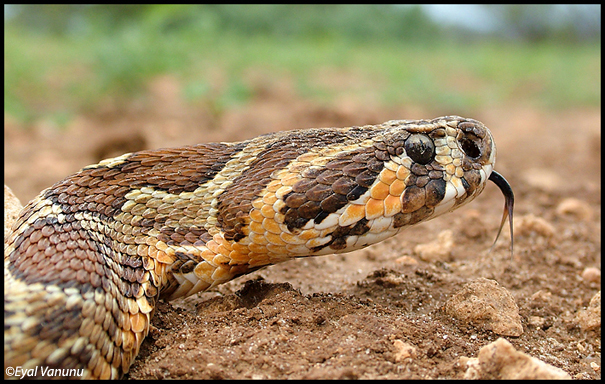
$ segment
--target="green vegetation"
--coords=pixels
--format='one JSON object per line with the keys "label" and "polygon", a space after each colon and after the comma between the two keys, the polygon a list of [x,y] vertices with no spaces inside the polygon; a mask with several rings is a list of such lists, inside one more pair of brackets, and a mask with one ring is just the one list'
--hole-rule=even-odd
{"label": "green vegetation", "polygon": [[[253,70],[277,80],[288,77],[293,80],[301,96],[319,99],[328,103],[341,94],[371,95],[381,103],[427,105],[445,109],[481,107],[503,103],[521,103],[549,108],[563,108],[579,106],[600,106],[600,37],[580,41],[575,38],[561,39],[560,29],[553,34],[557,39],[542,38],[536,41],[506,40],[497,36],[482,36],[439,26],[430,20],[419,7],[373,6],[154,6],[30,6],[5,23],[5,113],[24,121],[46,116],[61,121],[91,108],[103,98],[140,96],[153,76],[171,73],[180,80],[186,100],[209,102],[222,110],[255,97],[255,90],[246,77]],[[350,84],[321,80],[321,72],[340,73],[351,80]],[[219,86],[213,78],[218,72],[223,80]]]}

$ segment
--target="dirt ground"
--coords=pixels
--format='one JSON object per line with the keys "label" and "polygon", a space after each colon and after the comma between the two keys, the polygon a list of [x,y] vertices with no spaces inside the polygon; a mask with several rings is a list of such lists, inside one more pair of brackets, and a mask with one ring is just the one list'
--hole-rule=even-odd
{"label": "dirt ground", "polygon": [[[446,301],[466,284],[482,277],[495,280],[512,294],[519,309],[524,332],[518,337],[505,337],[515,348],[567,372],[574,379],[601,379],[601,329],[583,330],[574,318],[601,288],[601,112],[599,108],[547,111],[520,105],[477,110],[473,115],[459,111],[442,111],[416,106],[386,108],[374,105],[371,101],[343,98],[329,107],[298,97],[289,83],[258,84],[253,101],[223,112],[204,104],[184,103],[177,81],[163,76],[150,83],[148,95],[141,100],[125,103],[106,101],[100,109],[75,118],[67,127],[58,130],[46,121],[23,126],[5,115],[5,181],[24,204],[42,190],[84,166],[122,153],[145,149],[215,141],[238,141],[268,132],[295,128],[361,125],[395,119],[427,119],[451,113],[479,119],[491,129],[498,147],[497,170],[507,178],[515,191],[515,248],[512,260],[508,248],[509,234],[506,228],[492,253],[487,254],[499,226],[504,200],[499,190],[492,183],[475,201],[457,211],[405,230],[380,244],[348,254],[299,259],[272,266],[220,286],[218,290],[160,304],[153,321],[154,326],[127,377],[133,379],[462,379],[466,369],[460,357],[476,357],[480,348],[500,337],[485,328],[462,323],[444,312]],[[445,230],[453,231],[454,245],[440,260],[423,259],[415,246],[434,242]],[[401,358],[401,342],[416,348],[409,358]]]}

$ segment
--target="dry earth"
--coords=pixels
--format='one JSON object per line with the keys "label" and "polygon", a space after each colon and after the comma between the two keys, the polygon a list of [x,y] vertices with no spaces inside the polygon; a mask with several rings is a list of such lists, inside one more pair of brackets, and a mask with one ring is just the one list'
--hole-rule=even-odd
{"label": "dry earth", "polygon": [[[497,232],[503,205],[503,195],[491,184],[478,199],[458,211],[408,229],[385,242],[350,254],[299,259],[258,271],[221,286],[218,290],[159,305],[151,332],[128,375],[131,379],[233,379],[266,378],[270,379],[347,378],[372,379],[463,378],[466,370],[465,357],[477,357],[479,349],[500,337],[481,324],[468,324],[445,313],[445,304],[465,285],[482,277],[496,281],[510,293],[518,306],[523,332],[519,337],[505,337],[518,350],[563,370],[575,379],[601,379],[600,301],[598,326],[581,326],[577,316],[600,290],[601,250],[601,109],[545,111],[523,106],[504,106],[475,112],[472,116],[490,126],[499,149],[496,169],[510,181],[516,194],[514,257],[509,256],[507,229],[491,254],[486,254]],[[297,97],[288,82],[256,86],[256,97],[245,105],[220,113],[206,105],[189,105],[182,100],[178,83],[169,76],[151,82],[146,100],[121,104],[108,102],[102,109],[76,118],[62,131],[43,121],[24,127],[5,116],[5,182],[24,203],[46,187],[85,166],[105,158],[136,150],[214,141],[238,141],[268,132],[295,128],[360,125],[395,119],[431,118],[462,111],[438,111],[419,107],[383,108],[364,100],[342,99],[329,108]],[[423,254],[419,245],[435,242],[445,250],[439,255]],[[454,235],[452,245],[442,245],[448,229]]]}

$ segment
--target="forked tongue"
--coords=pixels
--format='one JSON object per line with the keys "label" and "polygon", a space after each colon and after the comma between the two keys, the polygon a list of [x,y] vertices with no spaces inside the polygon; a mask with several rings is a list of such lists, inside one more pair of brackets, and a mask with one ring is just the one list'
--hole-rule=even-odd
{"label": "forked tongue", "polygon": [[510,227],[510,247],[511,259],[513,254],[513,216],[514,198],[514,194],[512,189],[510,185],[504,177],[495,171],[491,172],[489,179],[493,182],[499,187],[503,194],[505,198],[505,202],[503,214],[500,226],[495,240],[488,253],[492,251],[499,237],[504,226],[505,222],[508,216]]}

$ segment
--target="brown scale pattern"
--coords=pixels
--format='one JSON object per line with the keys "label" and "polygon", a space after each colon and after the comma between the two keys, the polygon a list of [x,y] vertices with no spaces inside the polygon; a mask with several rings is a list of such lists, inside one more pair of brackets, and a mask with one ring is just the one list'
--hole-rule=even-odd
{"label": "brown scale pattern", "polygon": [[[140,288],[136,281],[142,276],[143,270],[132,268],[139,266],[140,262],[124,259],[120,268],[108,269],[104,258],[109,256],[99,248],[86,231],[78,228],[80,223],[74,222],[66,225],[50,224],[45,219],[38,219],[23,233],[30,235],[19,241],[19,249],[24,249],[20,257],[13,260],[11,267],[16,278],[21,278],[29,284],[37,282],[58,286],[64,289],[77,288],[82,298],[91,292],[103,298],[98,304],[103,305],[91,313],[85,310],[85,303],[79,299],[75,302],[66,300],[61,304],[40,307],[32,314],[39,317],[35,327],[27,330],[28,335],[33,335],[54,344],[62,345],[61,341],[69,337],[86,336],[86,330],[93,331],[89,336],[89,343],[95,345],[99,351],[118,348],[123,344],[122,338],[118,339],[116,329],[128,329],[123,313],[129,313],[129,306],[124,298],[134,297]],[[75,350],[58,363],[48,359],[43,363],[51,368],[66,368],[80,366],[95,368],[99,362],[92,360],[92,347],[82,351]],[[129,367],[123,365],[120,355],[114,355],[121,360],[112,363],[113,355],[104,354],[109,361],[122,372]],[[115,296],[111,288],[115,285],[123,296]],[[87,319],[92,326],[82,328]],[[5,309],[5,316],[12,316]],[[111,341],[108,335],[115,335]]]}
{"label": "brown scale pattern", "polygon": [[[280,212],[286,216],[284,220],[291,232],[302,227],[311,219],[316,223],[320,223],[330,214],[345,206],[349,202],[357,199],[367,191],[391,156],[401,156],[404,152],[405,141],[410,137],[410,133],[404,131],[396,133],[382,141],[378,140],[370,147],[339,155],[323,168],[312,168],[302,173],[303,179],[293,185],[292,191],[285,197],[285,205]],[[441,167],[434,161],[426,165],[414,163],[410,169],[411,174],[405,182],[409,185],[402,199],[405,211],[396,215],[394,223],[395,228],[417,223],[433,212],[432,208],[442,200],[445,194],[445,183]],[[366,220],[357,223],[356,229],[349,233],[352,226],[338,228],[337,233],[332,234],[333,239],[328,243],[312,250],[316,251],[328,246],[336,250],[345,248],[347,236],[363,234],[369,230]]]}
{"label": "brown scale pattern", "polygon": [[[133,189],[147,186],[177,194],[195,189],[218,173],[233,154],[239,152],[245,143],[235,145],[213,144],[136,153],[128,157],[125,162],[110,168],[104,166],[90,167],[56,184],[45,192],[41,198],[60,207],[64,215],[60,224],[56,215],[38,218],[14,241],[16,250],[9,255],[11,274],[29,284],[40,283],[65,289],[76,287],[82,296],[91,291],[100,298],[103,310],[86,315],[82,302],[73,303],[69,311],[60,310],[58,306],[51,310],[39,310],[42,325],[30,331],[56,343],[60,337],[76,334],[87,317],[90,321],[91,343],[96,342],[99,350],[104,351],[107,362],[123,373],[128,367],[121,360],[128,354],[137,354],[135,350],[125,350],[125,356],[114,354],[121,361],[112,361],[114,355],[108,350],[129,348],[135,334],[128,336],[132,325],[125,315],[133,311],[131,300],[145,296],[149,306],[154,307],[160,287],[157,276],[151,276],[140,256],[129,250],[128,245],[135,244],[135,239],[153,227],[163,228],[163,221],[152,218],[130,223],[132,227],[125,234],[115,230],[102,234],[83,226],[89,220],[97,220],[107,227],[126,200],[124,196]],[[208,239],[206,232],[198,230],[194,239],[190,231],[180,229],[173,233],[162,233],[178,242],[185,241],[193,242]],[[47,360],[48,367],[68,367],[75,364],[75,357],[67,357],[59,366]],[[81,353],[76,359],[83,365],[88,366],[91,353]],[[39,210],[30,208],[21,218],[22,224]],[[143,291],[142,287],[150,278],[154,281]],[[115,335],[114,339],[108,340],[106,335]],[[91,218],[82,220],[82,213]],[[102,369],[95,365],[92,369]]]}
{"label": "brown scale pattern", "polygon": [[[84,284],[91,284],[96,287],[99,280],[105,276],[99,268],[92,269],[91,265],[102,265],[105,255],[100,253],[96,243],[87,231],[81,229],[80,223],[73,218],[66,224],[62,225],[48,221],[52,218],[48,217],[33,222],[19,238],[15,241],[15,245],[21,253],[14,252],[10,255],[11,267],[17,277],[22,278],[29,283],[47,283],[68,286],[73,285],[74,280]],[[67,215],[65,220],[69,220],[72,215]],[[83,271],[82,267],[86,267]]]}
{"label": "brown scale pattern", "polygon": [[[217,217],[219,226],[222,230],[226,240],[238,241],[246,236],[244,229],[249,222],[248,214],[252,208],[252,202],[267,185],[271,180],[271,175],[274,171],[285,167],[300,155],[307,152],[312,148],[346,142],[348,140],[362,140],[370,136],[370,132],[357,128],[346,131],[339,131],[327,129],[319,129],[300,131],[293,131],[289,134],[283,135],[278,139],[270,142],[265,149],[258,154],[256,159],[218,198],[217,208],[219,212]],[[302,207],[308,217],[317,210],[314,206],[307,205]],[[321,191],[317,189],[309,194],[314,198],[327,194],[327,191]],[[268,139],[271,135],[264,136]],[[310,178],[314,177],[309,174]]]}
{"label": "brown scale pattern", "polygon": [[285,196],[285,204],[280,213],[285,215],[284,222],[290,231],[294,232],[305,225],[310,219],[319,224],[331,213],[336,212],[350,201],[358,199],[374,182],[383,166],[383,161],[376,158],[375,153],[377,149],[373,147],[369,147],[338,155],[335,159],[329,162],[322,168],[310,168],[302,173],[303,179],[294,184],[291,192]]}

